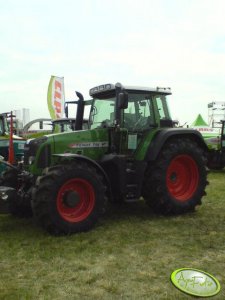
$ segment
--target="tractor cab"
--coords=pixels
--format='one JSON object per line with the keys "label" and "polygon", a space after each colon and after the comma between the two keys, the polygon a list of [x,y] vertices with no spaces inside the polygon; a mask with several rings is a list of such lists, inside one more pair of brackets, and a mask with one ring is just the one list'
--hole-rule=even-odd
{"label": "tractor cab", "polygon": [[167,96],[171,94],[170,88],[156,88],[152,89],[150,88],[128,87],[118,84],[115,86],[111,84],[106,84],[94,88],[90,90],[90,94],[94,99],[91,111],[91,128],[106,127],[112,127],[116,125],[122,128],[127,128],[129,132],[134,132],[147,130],[151,127],[161,126],[166,123],[172,126],[172,119],[171,119],[167,104]]}
{"label": "tractor cab", "polygon": [[91,129],[108,128],[111,134],[111,141],[115,141],[113,146],[117,149],[117,153],[129,152],[135,150],[142,141],[143,137],[153,130],[160,127],[173,127],[173,122],[170,116],[167,104],[167,98],[171,93],[170,89],[166,88],[144,88],[128,86],[123,86],[120,84],[105,84],[91,89],[89,95],[93,97],[93,101],[89,120]]}

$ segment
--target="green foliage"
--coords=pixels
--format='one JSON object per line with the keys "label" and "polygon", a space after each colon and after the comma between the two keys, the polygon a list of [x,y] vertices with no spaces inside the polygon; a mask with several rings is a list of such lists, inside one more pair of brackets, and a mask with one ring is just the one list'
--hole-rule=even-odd
{"label": "green foliage", "polygon": [[164,217],[153,214],[143,202],[115,207],[111,207],[105,216],[92,231],[71,236],[57,237],[50,236],[35,225],[32,219],[16,219],[8,215],[0,217],[0,238],[1,242],[0,253],[0,299],[133,299],[189,299],[191,298],[178,290],[170,283],[170,274],[176,269],[184,267],[191,267],[203,270],[212,274],[221,282],[221,292],[213,299],[225,299],[225,293],[223,288],[225,283],[224,269],[225,253],[224,248],[225,216],[224,211],[225,181],[225,171],[220,172],[214,172],[209,175],[210,184],[207,189],[208,195],[203,198],[203,205],[197,208],[197,212],[175,217]]}

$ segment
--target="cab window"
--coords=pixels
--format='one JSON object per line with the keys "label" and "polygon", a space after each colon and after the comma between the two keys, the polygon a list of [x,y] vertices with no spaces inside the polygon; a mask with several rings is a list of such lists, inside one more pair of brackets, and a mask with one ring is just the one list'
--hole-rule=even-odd
{"label": "cab window", "polygon": [[124,110],[123,121],[123,126],[129,130],[130,131],[140,131],[148,129],[154,122],[154,118],[152,104],[150,95],[146,94],[129,94],[128,108]]}
{"label": "cab window", "polygon": [[95,99],[92,106],[91,110],[90,121],[91,129],[97,128],[101,128],[113,126],[114,121],[115,101],[115,97],[111,98],[105,99]]}
{"label": "cab window", "polygon": [[155,98],[158,110],[159,118],[162,119],[171,119],[167,104],[166,100],[166,96],[164,95],[157,95],[153,97]]}

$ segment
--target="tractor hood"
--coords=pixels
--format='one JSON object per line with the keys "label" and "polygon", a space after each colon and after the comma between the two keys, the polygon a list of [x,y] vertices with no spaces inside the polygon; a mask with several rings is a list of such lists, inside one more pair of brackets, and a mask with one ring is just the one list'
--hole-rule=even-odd
{"label": "tractor hood", "polygon": [[96,160],[100,158],[103,154],[108,152],[109,142],[108,133],[108,129],[102,128],[101,129],[85,130],[78,131],[51,135],[49,137],[53,139],[54,149],[53,147],[52,151],[55,155],[60,154],[61,157],[62,154],[66,154],[70,153],[88,156],[88,157]]}

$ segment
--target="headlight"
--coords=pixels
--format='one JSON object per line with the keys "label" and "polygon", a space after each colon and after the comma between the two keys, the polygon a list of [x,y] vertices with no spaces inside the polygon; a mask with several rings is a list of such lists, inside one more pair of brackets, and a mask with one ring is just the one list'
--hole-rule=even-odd
{"label": "headlight", "polygon": [[28,159],[29,166],[30,165],[32,165],[35,159],[35,157],[34,156],[30,156]]}
{"label": "headlight", "polygon": [[5,191],[1,191],[0,194],[0,199],[4,201],[6,201],[8,199],[8,195]]}
{"label": "headlight", "polygon": [[47,137],[43,137],[35,139],[31,139],[26,142],[24,149],[24,163],[25,165],[32,164],[36,155],[38,149],[40,145],[46,141],[47,141]]}

